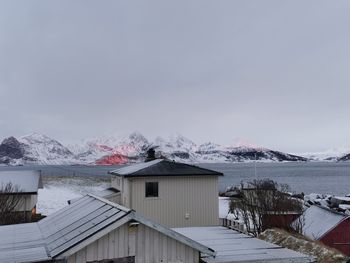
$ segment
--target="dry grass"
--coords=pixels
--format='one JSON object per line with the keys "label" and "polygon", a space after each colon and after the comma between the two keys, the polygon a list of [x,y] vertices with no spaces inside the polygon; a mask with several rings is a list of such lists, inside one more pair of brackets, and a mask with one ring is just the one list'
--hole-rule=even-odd
{"label": "dry grass", "polygon": [[283,230],[277,229],[269,229],[260,234],[259,238],[261,239],[287,248],[304,254],[312,256],[316,258],[316,262],[321,263],[338,263],[345,262],[348,258],[347,256],[336,250],[328,247],[319,242],[310,240],[305,237],[301,235],[289,233]]}

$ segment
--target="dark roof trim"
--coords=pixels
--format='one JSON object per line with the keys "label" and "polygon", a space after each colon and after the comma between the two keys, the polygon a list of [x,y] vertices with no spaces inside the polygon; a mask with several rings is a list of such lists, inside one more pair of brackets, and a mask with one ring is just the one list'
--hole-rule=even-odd
{"label": "dark roof trim", "polygon": [[[113,171],[109,171],[108,173],[114,175],[122,177],[139,177],[160,176],[221,176],[225,175],[221,172],[220,172],[190,164],[177,162],[166,159],[157,159],[153,161],[159,160],[156,162],[150,165],[134,171],[129,173],[125,173],[125,174],[116,172],[120,169],[118,169]],[[173,163],[177,165],[186,166],[192,169],[196,169],[201,171],[200,173],[196,173],[194,174],[190,172],[176,174],[170,173],[169,174],[165,173],[164,174],[158,173],[156,174],[152,173],[148,174],[144,173],[144,171],[158,165],[164,164],[165,163]]]}
{"label": "dark roof trim", "polygon": [[37,192],[2,192],[4,193],[0,193],[0,195],[36,195],[39,193]]}
{"label": "dark roof trim", "polygon": [[215,175],[222,176],[225,175],[221,172],[220,172],[213,170],[201,167],[198,166],[185,163],[182,163],[183,165],[191,167],[200,169],[204,171],[208,172],[209,175]]}
{"label": "dark roof trim", "polygon": [[128,175],[117,175],[117,176],[129,178],[135,178],[160,177],[193,177],[214,176],[223,176],[223,174],[216,174],[218,175],[212,174],[159,174],[139,175],[135,174],[132,174]]}

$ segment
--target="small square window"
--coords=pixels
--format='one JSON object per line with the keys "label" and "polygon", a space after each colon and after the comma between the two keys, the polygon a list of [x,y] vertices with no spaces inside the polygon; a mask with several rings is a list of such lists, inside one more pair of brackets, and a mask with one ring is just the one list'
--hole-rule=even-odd
{"label": "small square window", "polygon": [[145,197],[156,197],[160,196],[158,194],[158,182],[146,182],[145,187]]}

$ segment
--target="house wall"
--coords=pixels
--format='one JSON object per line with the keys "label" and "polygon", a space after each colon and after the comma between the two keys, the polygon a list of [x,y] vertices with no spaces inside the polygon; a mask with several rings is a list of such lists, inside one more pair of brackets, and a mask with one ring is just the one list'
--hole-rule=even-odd
{"label": "house wall", "polygon": [[348,256],[350,256],[350,219],[346,219],[339,224],[333,229],[320,239],[321,242],[328,246],[336,249],[342,252]]}
{"label": "house wall", "polygon": [[[199,176],[177,177],[162,177],[140,178],[130,180],[131,190],[131,208],[146,217],[150,218],[159,223],[171,227],[207,226],[219,225],[218,208],[218,176]],[[159,182],[159,197],[153,198],[145,198],[145,182]]]}
{"label": "house wall", "polygon": [[116,193],[118,194],[114,194],[109,196],[105,196],[104,198],[112,202],[119,204],[121,204],[121,193]]}
{"label": "house wall", "polygon": [[121,195],[117,203],[126,207],[130,207],[130,184],[128,179],[123,177],[117,176],[112,176],[111,182],[111,186],[121,192]]}
{"label": "house wall", "polygon": [[300,214],[294,213],[287,213],[281,214],[283,213],[279,214],[267,214],[263,215],[262,220],[262,227],[263,231],[270,228],[279,228],[287,230],[291,230],[292,224],[296,219],[300,217]]}
{"label": "house wall", "polygon": [[178,263],[183,262],[194,263],[198,263],[200,258],[200,253],[194,249],[164,235],[159,232],[148,227],[140,224],[138,228],[136,239],[136,253],[135,262],[174,262]]}
{"label": "house wall", "polygon": [[121,193],[122,191],[122,180],[123,178],[121,177],[112,175],[111,180],[111,187],[112,187],[120,191]]}
{"label": "house wall", "polygon": [[125,224],[112,231],[106,235],[87,246],[83,249],[72,255],[68,257],[67,263],[83,263],[103,260],[106,259],[120,258],[129,256],[129,243],[128,224]]}
{"label": "house wall", "polygon": [[16,211],[30,211],[36,206],[37,202],[37,194],[31,195],[25,194],[27,195],[18,195],[19,198],[21,198],[21,200],[15,210]]}
{"label": "house wall", "polygon": [[96,262],[104,260],[122,258],[134,256],[136,263],[151,262],[178,262],[199,263],[199,252],[159,232],[141,224],[131,226],[127,223],[112,231],[106,235],[92,243],[83,249],[68,257],[67,263],[77,263]]}

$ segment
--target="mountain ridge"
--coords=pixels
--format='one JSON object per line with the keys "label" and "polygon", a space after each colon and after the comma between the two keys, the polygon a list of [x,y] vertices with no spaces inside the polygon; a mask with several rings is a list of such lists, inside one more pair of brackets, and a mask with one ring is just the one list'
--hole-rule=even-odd
{"label": "mountain ridge", "polygon": [[121,137],[116,137],[98,138],[90,140],[85,140],[83,143],[71,145],[64,145],[58,141],[45,135],[35,133],[17,138],[13,137],[5,138],[0,145],[0,164],[14,165],[35,164],[60,165],[61,164],[89,164],[104,165],[119,164],[143,161],[146,156],[146,150],[154,146],[158,156],[182,162],[193,163],[209,163],[260,162],[273,162],[296,161],[303,162],[311,159],[300,155],[287,153],[266,148],[248,145],[223,146],[212,142],[208,142],[201,144],[197,144],[180,134],[176,134],[165,139],[159,136],[152,141],[148,139],[139,132],[133,132],[127,136]]}

